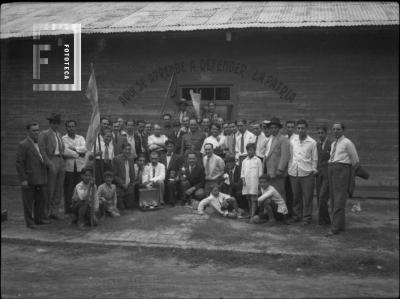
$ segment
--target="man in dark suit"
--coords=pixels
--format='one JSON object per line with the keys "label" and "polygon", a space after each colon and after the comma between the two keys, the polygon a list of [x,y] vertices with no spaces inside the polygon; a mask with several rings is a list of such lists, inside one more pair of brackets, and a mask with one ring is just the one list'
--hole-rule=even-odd
{"label": "man in dark suit", "polygon": [[329,214],[328,208],[329,192],[328,167],[328,162],[330,157],[331,145],[331,141],[327,137],[327,126],[322,126],[317,128],[319,139],[317,143],[318,159],[317,169],[318,171],[316,178],[317,201],[319,209],[319,221],[318,221],[320,225],[327,225],[331,224],[331,220]]}
{"label": "man in dark suit", "polygon": [[167,151],[167,153],[161,156],[160,162],[164,164],[166,169],[166,176],[165,183],[166,181],[165,201],[170,204],[175,206],[178,183],[178,173],[182,166],[184,162],[183,157],[179,155],[174,153],[175,147],[175,143],[171,140],[167,140],[165,144]]}
{"label": "man in dark suit", "polygon": [[182,155],[183,138],[186,133],[183,131],[181,126],[180,122],[176,120],[176,121],[173,122],[173,130],[167,135],[168,139],[173,141],[175,145],[174,149],[174,153]]}
{"label": "man in dark suit", "polygon": [[65,163],[63,158],[64,150],[64,146],[61,135],[58,130],[61,122],[61,115],[53,113],[48,118],[50,127],[49,129],[41,132],[38,137],[38,145],[45,164],[47,165],[48,173],[47,189],[48,193],[48,202],[45,207],[47,216],[56,220],[60,220],[59,211],[61,203],[63,192],[65,172]]}
{"label": "man in dark suit", "polygon": [[205,173],[204,168],[201,163],[198,162],[197,154],[193,151],[189,151],[187,154],[187,163],[185,163],[180,172],[181,198],[182,204],[189,204],[191,197],[198,201],[203,199],[205,195],[204,189],[205,179]]}
{"label": "man in dark suit", "polygon": [[242,180],[240,176],[241,174],[241,169],[236,163],[234,156],[228,156],[225,160],[226,166],[224,176],[224,182],[221,186],[221,192],[230,195],[234,197],[241,208],[244,209],[248,208],[247,201],[242,201]]}
{"label": "man in dark suit", "polygon": [[39,125],[35,123],[27,125],[28,136],[24,140],[19,143],[16,158],[16,169],[21,183],[25,225],[30,228],[34,228],[33,224],[48,224],[49,222],[43,219],[44,215],[44,210],[47,194],[45,189],[47,181],[47,172],[46,165],[39,149],[38,143]]}
{"label": "man in dark suit", "polygon": [[117,190],[117,208],[120,210],[126,209],[130,209],[134,208],[135,204],[135,171],[133,158],[131,156],[131,145],[128,143],[124,143],[122,146],[122,153],[117,156],[113,159],[113,166],[114,180],[116,184]]}

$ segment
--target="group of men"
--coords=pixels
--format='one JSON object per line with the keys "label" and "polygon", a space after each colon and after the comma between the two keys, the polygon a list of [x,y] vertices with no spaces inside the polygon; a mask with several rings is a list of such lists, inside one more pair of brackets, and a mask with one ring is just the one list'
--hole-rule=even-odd
{"label": "group of men", "polygon": [[[309,136],[307,120],[287,121],[285,125],[286,136],[282,131],[283,125],[277,117],[260,122],[234,121],[226,121],[210,108],[203,118],[189,117],[185,111],[185,103],[182,107],[175,121],[169,113],[162,116],[162,124],[145,121],[119,118],[112,124],[108,118],[101,118],[100,133],[95,141],[96,154],[91,157],[97,186],[104,184],[104,174],[112,172],[117,191],[117,206],[119,210],[137,208],[140,188],[152,187],[158,190],[158,204],[175,204],[189,205],[192,200],[201,200],[209,196],[215,185],[223,193],[229,194],[243,210],[248,210],[250,219],[255,216],[257,205],[252,207],[251,198],[258,198],[260,188],[258,178],[262,175],[286,204],[289,222],[301,222],[307,226],[312,220],[314,188],[316,184],[319,211],[318,222],[322,225],[331,225],[330,235],[345,231],[345,207],[353,171],[359,167],[359,159],[354,144],[343,135],[345,127],[339,122],[332,125],[334,141],[327,139],[327,127],[322,126],[317,128],[319,139],[315,140]],[[40,132],[37,122],[27,125],[28,136],[19,144],[16,163],[21,182],[26,226],[33,228],[37,225],[49,223],[50,219],[58,220],[62,211],[62,198],[64,198],[64,213],[71,214],[71,200],[75,187],[81,180],[81,170],[88,166],[87,152],[93,152],[93,148],[87,149],[84,138],[76,133],[77,121],[68,119],[65,123],[66,135],[60,134],[61,116],[57,113],[48,117],[50,129]]]}

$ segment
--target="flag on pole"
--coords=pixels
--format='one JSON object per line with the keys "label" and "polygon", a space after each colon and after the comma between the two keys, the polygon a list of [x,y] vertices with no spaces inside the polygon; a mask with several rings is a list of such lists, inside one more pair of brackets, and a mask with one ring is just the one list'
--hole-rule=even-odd
{"label": "flag on pole", "polygon": [[177,95],[178,86],[175,74],[175,72],[174,72],[171,77],[167,90],[162,107],[160,115],[161,113],[161,116],[164,112],[166,107],[167,100],[168,98],[175,99]]}
{"label": "flag on pole", "polygon": [[192,101],[194,110],[195,110],[198,119],[199,118],[201,117],[200,107],[201,103],[201,93],[195,93],[191,88],[190,90],[190,94]]}
{"label": "flag on pole", "polygon": [[91,63],[91,73],[88,84],[86,92],[86,97],[89,99],[92,106],[92,113],[88,129],[86,136],[86,147],[90,152],[94,145],[97,136],[100,130],[100,116],[98,104],[98,94],[95,76],[93,65]]}

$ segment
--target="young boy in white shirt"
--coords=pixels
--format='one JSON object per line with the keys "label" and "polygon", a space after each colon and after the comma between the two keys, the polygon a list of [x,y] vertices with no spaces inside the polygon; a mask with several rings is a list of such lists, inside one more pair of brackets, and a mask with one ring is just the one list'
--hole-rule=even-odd
{"label": "young boy in white shirt", "polygon": [[[86,168],[82,170],[82,181],[75,186],[73,193],[71,206],[73,221],[72,219],[73,224],[77,222],[79,229],[85,229],[85,222],[90,222],[90,212],[93,207],[95,215],[92,223],[97,226],[97,219],[96,215],[99,209],[99,202],[97,194],[97,190],[96,186],[94,182],[93,174],[93,170],[90,168]],[[92,201],[92,196],[94,196],[94,200]]]}
{"label": "young boy in white shirt", "polygon": [[204,214],[204,210],[207,205],[211,205],[219,214],[225,217],[234,218],[238,217],[239,211],[237,203],[235,198],[227,194],[220,192],[218,185],[214,185],[211,190],[210,195],[206,198],[200,201],[198,208],[198,213],[202,215]]}
{"label": "young boy in white shirt", "polygon": [[260,211],[259,215],[256,216],[251,219],[251,223],[258,223],[262,221],[261,219],[266,215],[271,223],[275,223],[276,221],[274,214],[274,212],[278,214],[282,215],[283,221],[286,224],[288,224],[287,218],[288,212],[287,206],[284,200],[277,190],[270,184],[269,179],[266,175],[262,175],[259,179],[259,182],[261,194],[258,198],[257,201],[261,211]]}

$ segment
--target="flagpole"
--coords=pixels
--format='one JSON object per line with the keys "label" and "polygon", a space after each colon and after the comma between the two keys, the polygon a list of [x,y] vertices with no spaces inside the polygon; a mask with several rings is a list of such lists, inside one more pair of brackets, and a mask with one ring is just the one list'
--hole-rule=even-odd
{"label": "flagpole", "polygon": [[90,226],[93,227],[94,221],[94,206],[95,190],[95,186],[96,162],[96,142],[95,140],[94,147],[94,154],[93,173],[93,178],[94,182],[92,186],[91,185],[92,192],[90,200],[91,200],[90,207],[91,205],[90,214]]}
{"label": "flagpole", "polygon": [[[94,145],[94,149],[93,156],[94,154],[93,167],[93,184],[91,187],[92,193],[90,199],[91,203],[90,201],[90,226],[93,227],[94,221],[94,205],[95,191],[95,187],[96,169],[96,137],[95,139]],[[91,61],[90,66],[90,71],[94,76],[94,71],[93,64]]]}
{"label": "flagpole", "polygon": [[172,76],[171,76],[168,88],[166,92],[162,108],[160,113],[161,115],[163,114],[165,110],[166,104],[168,97],[169,92],[172,84],[173,79],[175,75],[175,72],[173,72]]}

